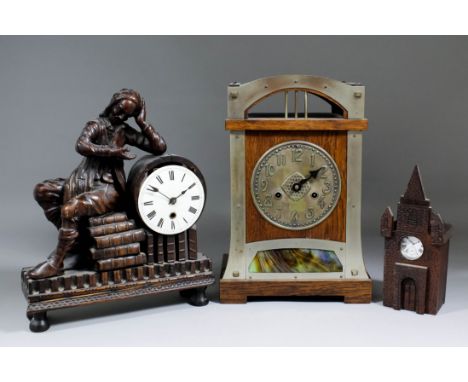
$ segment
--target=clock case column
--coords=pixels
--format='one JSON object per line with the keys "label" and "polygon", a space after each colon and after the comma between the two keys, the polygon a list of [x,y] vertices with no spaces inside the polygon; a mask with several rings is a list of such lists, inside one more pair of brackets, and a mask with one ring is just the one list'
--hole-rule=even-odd
{"label": "clock case column", "polygon": [[[372,284],[364,265],[361,244],[361,194],[362,132],[367,129],[367,121],[364,117],[364,104],[365,86],[320,77],[297,75],[285,75],[260,79],[244,84],[233,83],[228,86],[228,116],[225,127],[230,133],[231,186],[231,240],[229,254],[225,257],[220,285],[220,300],[224,303],[245,303],[248,296],[343,296],[346,303],[370,303]],[[326,136],[338,137],[346,152],[344,165],[341,169],[346,179],[342,218],[334,217],[342,228],[342,235],[323,229],[325,222],[309,230],[289,232],[280,228],[271,228],[271,224],[258,219],[264,229],[257,235],[252,235],[247,224],[257,212],[250,202],[248,163],[253,160],[251,147],[270,136],[277,142],[290,140],[296,133],[311,142]],[[249,263],[257,251],[278,248],[325,248],[335,251],[343,264],[343,272],[326,274],[322,273],[251,273],[248,269]],[[333,112],[329,115],[316,115],[309,113],[306,105],[303,113],[289,112],[286,105],[284,115],[261,116],[250,113],[252,107],[266,98],[279,92],[302,92],[314,95],[329,103]],[[248,140],[259,139],[252,143]]]}

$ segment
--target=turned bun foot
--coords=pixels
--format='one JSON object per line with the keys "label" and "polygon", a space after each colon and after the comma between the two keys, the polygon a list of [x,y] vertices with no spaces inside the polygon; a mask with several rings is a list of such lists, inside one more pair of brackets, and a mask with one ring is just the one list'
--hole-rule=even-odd
{"label": "turned bun foot", "polygon": [[189,304],[195,306],[204,306],[208,304],[209,300],[206,295],[206,287],[199,287],[201,288],[196,288],[188,290],[186,291],[189,293],[187,297],[188,301]]}
{"label": "turned bun foot", "polygon": [[42,312],[38,313],[31,313],[27,315],[29,316],[30,314],[31,318],[30,325],[29,327],[32,332],[43,332],[49,329],[50,325],[47,316],[47,312]]}

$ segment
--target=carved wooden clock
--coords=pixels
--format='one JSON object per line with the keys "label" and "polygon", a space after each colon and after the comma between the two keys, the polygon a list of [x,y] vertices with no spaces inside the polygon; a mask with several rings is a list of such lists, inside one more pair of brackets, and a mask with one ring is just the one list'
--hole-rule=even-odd
{"label": "carved wooden clock", "polygon": [[[248,296],[283,296],[306,295],[343,296],[345,302],[371,302],[371,282],[364,265],[361,247],[360,212],[361,204],[361,166],[362,132],[367,129],[367,121],[364,117],[364,86],[320,77],[301,75],[284,75],[259,79],[245,84],[233,83],[228,86],[228,116],[225,127],[230,133],[231,171],[231,243],[227,261],[220,284],[221,303],[245,303]],[[283,109],[280,113],[254,113],[263,102],[280,96]],[[329,105],[329,112],[323,113],[312,112],[315,100]]]}
{"label": "carved wooden clock", "polygon": [[[167,147],[166,142],[159,133],[146,119],[146,102],[139,92],[124,88],[114,94],[110,102],[97,119],[87,122],[75,145],[76,149],[84,158],[67,179],[55,178],[37,184],[34,190],[34,197],[44,211],[47,219],[59,229],[58,244],[47,259],[34,267],[23,268],[21,274],[23,292],[28,302],[27,314],[32,332],[43,332],[49,329],[48,312],[59,309],[177,291],[192,305],[203,306],[209,302],[204,290],[215,281],[211,260],[198,251],[196,223],[202,213],[206,198],[205,180],[198,167],[188,159],[177,155],[163,155]],[[135,158],[127,145],[134,146],[151,154],[139,159],[132,168],[126,183],[123,161]],[[128,124],[133,118],[137,129]]]}
{"label": "carved wooden clock", "polygon": [[407,188],[398,205],[396,220],[389,206],[381,217],[381,233],[385,238],[384,285],[383,289],[384,295],[383,304],[398,310],[402,309],[416,312],[420,314],[436,314],[445,301],[448,262],[449,242],[452,232],[452,226],[444,222],[439,214],[435,213],[430,206],[430,201],[426,197],[422,183],[419,168],[415,166]]}

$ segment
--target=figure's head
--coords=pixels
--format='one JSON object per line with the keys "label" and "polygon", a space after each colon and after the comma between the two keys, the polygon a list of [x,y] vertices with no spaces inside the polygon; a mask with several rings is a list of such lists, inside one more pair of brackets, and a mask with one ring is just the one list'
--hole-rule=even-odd
{"label": "figure's head", "polygon": [[143,100],[139,93],[135,90],[123,88],[112,96],[110,102],[106,108],[100,115],[101,117],[105,117],[119,120],[124,121],[131,117],[136,117],[140,112],[143,106]]}

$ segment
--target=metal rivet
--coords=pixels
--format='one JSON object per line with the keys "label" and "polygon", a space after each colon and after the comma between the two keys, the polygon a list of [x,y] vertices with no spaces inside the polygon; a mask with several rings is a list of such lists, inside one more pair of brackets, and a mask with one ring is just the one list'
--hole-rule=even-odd
{"label": "metal rivet", "polygon": [[237,99],[238,97],[238,92],[236,91],[231,91],[230,94],[230,98],[233,99]]}
{"label": "metal rivet", "polygon": [[361,92],[354,92],[354,97],[357,98],[361,98],[362,94]]}
{"label": "metal rivet", "polygon": [[357,276],[358,274],[358,270],[354,269],[351,270],[351,275],[353,276]]}
{"label": "metal rivet", "polygon": [[232,276],[235,277],[239,277],[240,274],[239,271],[233,271]]}

